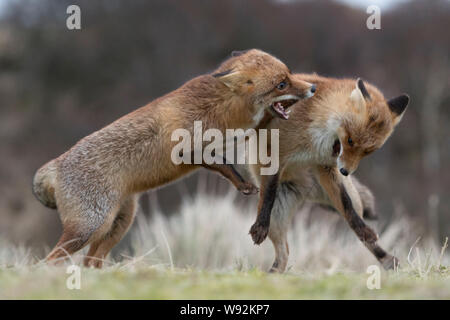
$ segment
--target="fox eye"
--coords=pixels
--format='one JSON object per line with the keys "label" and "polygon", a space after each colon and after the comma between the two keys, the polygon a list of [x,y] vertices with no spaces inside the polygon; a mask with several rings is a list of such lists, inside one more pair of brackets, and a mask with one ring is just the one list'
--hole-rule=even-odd
{"label": "fox eye", "polygon": [[285,81],[283,81],[279,83],[276,88],[279,90],[284,90],[287,86],[287,82]]}
{"label": "fox eye", "polygon": [[348,144],[351,146],[353,146],[353,141],[349,136],[348,140]]}

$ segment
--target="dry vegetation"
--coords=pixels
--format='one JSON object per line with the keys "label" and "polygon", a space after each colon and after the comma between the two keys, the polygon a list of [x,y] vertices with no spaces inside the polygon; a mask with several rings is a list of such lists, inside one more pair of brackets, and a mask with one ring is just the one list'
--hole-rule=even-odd
{"label": "dry vegetation", "polygon": [[[439,246],[430,240],[420,239],[409,220],[399,218],[387,225],[381,235],[381,243],[401,259],[401,268],[393,272],[382,272],[382,286],[380,290],[368,290],[366,286],[366,269],[377,262],[341,221],[337,214],[313,211],[317,215],[324,215],[322,221],[313,221],[309,208],[302,209],[298,214],[290,234],[290,247],[291,255],[288,272],[284,275],[271,275],[265,273],[273,259],[273,250],[268,240],[260,248],[253,245],[247,233],[253,216],[242,214],[234,203],[235,192],[231,192],[223,198],[198,197],[184,204],[180,213],[169,218],[159,211],[152,219],[146,219],[142,214],[138,218],[136,228],[132,231],[131,252],[122,253],[117,259],[108,259],[104,271],[82,269],[82,287],[80,291],[66,289],[65,282],[68,276],[64,267],[48,267],[24,247],[16,247],[0,243],[0,298],[151,298],[155,299],[180,298],[206,298],[210,299],[229,298],[260,298],[279,299],[312,298],[316,299],[331,298],[413,298],[426,299],[433,298],[450,299],[450,276],[449,267],[450,257],[443,246]],[[83,254],[77,254],[70,263],[81,264]]]}

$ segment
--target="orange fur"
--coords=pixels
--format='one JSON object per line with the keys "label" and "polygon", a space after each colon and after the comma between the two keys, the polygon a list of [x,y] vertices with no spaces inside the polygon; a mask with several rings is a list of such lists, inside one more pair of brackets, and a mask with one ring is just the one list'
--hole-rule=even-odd
{"label": "orange fur", "polygon": [[[370,197],[364,196],[361,185],[354,186],[351,176],[347,176],[355,171],[361,159],[382,146],[398,124],[410,99],[405,95],[386,101],[381,92],[372,85],[365,85],[361,80],[324,78],[317,75],[298,74],[299,79],[313,83],[317,86],[317,92],[313,98],[304,101],[300,101],[291,107],[292,112],[289,121],[281,123],[276,119],[267,119],[267,129],[280,129],[279,154],[280,167],[278,185],[286,185],[281,191],[277,188],[270,186],[275,195],[260,194],[257,219],[250,232],[256,244],[262,243],[268,233],[274,244],[277,254],[274,270],[283,271],[287,261],[287,254],[283,248],[287,246],[286,234],[286,217],[293,213],[285,212],[293,209],[295,203],[308,200],[332,206],[342,214],[352,229],[384,266],[389,267],[395,263],[393,257],[389,255],[376,244],[377,236],[362,220],[364,206],[363,201],[371,201]],[[268,188],[267,183],[274,180],[259,175],[261,164],[249,166],[262,191]],[[272,231],[271,214],[274,205],[278,214],[275,226]]]}
{"label": "orange fur", "polygon": [[[48,260],[54,260],[73,253],[89,243],[94,243],[90,252],[96,260],[104,258],[115,243],[119,241],[133,220],[137,193],[169,183],[197,169],[198,165],[174,164],[171,158],[172,148],[178,143],[171,140],[172,131],[182,128],[193,132],[194,121],[202,121],[203,129],[216,128],[223,132],[227,129],[257,127],[264,113],[275,100],[288,94],[301,98],[311,96],[311,84],[293,77],[286,66],[278,59],[262,51],[253,49],[227,59],[215,72],[194,78],[179,88],[128,114],[102,129],[82,139],[68,151],[39,169],[34,177],[33,190],[40,201],[46,205],[58,209],[63,224],[64,232],[56,248],[48,255]],[[205,166],[230,178],[241,191],[246,192],[249,186],[243,179],[233,177],[231,167]],[[98,266],[102,264],[87,260],[85,264]],[[287,82],[288,86],[278,87],[279,82]]]}

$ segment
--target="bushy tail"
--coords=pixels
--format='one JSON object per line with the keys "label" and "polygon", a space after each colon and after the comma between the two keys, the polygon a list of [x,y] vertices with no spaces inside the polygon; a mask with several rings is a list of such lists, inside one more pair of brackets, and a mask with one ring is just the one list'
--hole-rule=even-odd
{"label": "bushy tail", "polygon": [[33,181],[33,193],[35,196],[41,203],[50,208],[55,209],[57,208],[56,200],[54,195],[55,191],[56,177],[57,171],[56,167],[55,160],[52,160],[37,170],[34,176]]}

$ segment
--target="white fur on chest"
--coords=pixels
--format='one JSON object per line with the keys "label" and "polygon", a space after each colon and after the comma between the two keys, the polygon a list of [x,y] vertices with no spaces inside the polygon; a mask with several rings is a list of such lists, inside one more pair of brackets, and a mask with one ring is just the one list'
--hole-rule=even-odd
{"label": "white fur on chest", "polygon": [[289,160],[297,163],[301,163],[304,165],[318,164],[325,165],[336,165],[336,158],[332,156],[332,150],[334,142],[337,137],[337,130],[340,124],[338,120],[333,118],[329,118],[325,125],[313,125],[306,131],[312,142],[312,149],[306,150],[300,150],[291,156]]}

